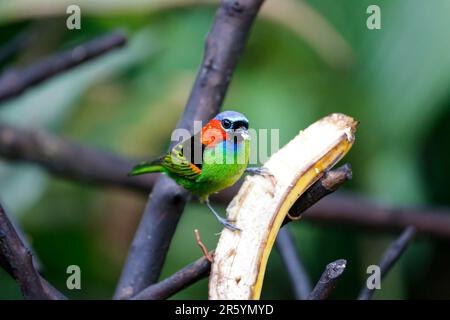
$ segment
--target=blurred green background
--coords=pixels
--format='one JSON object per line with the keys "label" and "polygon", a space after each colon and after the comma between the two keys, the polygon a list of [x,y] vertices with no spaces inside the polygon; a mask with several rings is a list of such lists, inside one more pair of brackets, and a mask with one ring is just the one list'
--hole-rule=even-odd
{"label": "blurred green background", "polygon": [[[360,121],[356,143],[346,160],[353,165],[354,179],[343,188],[389,205],[449,206],[450,148],[450,0],[308,0],[266,0],[235,74],[223,108],[234,109],[246,114],[254,128],[280,128],[280,144],[284,144],[300,130],[321,117],[333,112],[347,113]],[[217,0],[50,1],[0,0],[0,47],[21,33],[34,35],[31,46],[1,63],[0,69],[25,66],[45,56],[71,47],[117,28],[125,30],[130,40],[126,46],[45,82],[0,106],[0,120],[17,126],[40,128],[89,145],[137,158],[158,156],[166,149],[171,132],[181,114],[201,60],[205,37],[213,21]],[[71,299],[111,298],[146,197],[129,191],[81,184],[52,177],[34,165],[0,161],[0,200],[21,223],[44,266],[44,276]],[[316,282],[328,262],[340,258],[348,259],[348,268],[332,296],[339,299],[355,299],[366,278],[366,267],[377,262],[384,249],[395,235],[370,233],[331,225],[319,226],[304,221],[289,225],[312,280]],[[421,238],[413,244],[385,280],[375,298],[395,299],[418,298],[450,298],[449,243]],[[220,226],[204,206],[192,201],[183,215],[167,257],[162,278],[202,256],[192,230],[198,228],[206,245],[211,249],[217,243]],[[262,298],[291,299],[293,294],[278,254],[275,249],[270,257]],[[80,265],[82,272],[82,290],[66,290],[66,267],[72,264]],[[0,270],[0,299],[21,298],[19,287]],[[74,3],[81,5],[81,30],[67,30],[65,8]],[[172,298],[203,299],[207,297],[207,280],[203,280]],[[366,8],[373,3],[381,7],[382,30],[368,30]]]}

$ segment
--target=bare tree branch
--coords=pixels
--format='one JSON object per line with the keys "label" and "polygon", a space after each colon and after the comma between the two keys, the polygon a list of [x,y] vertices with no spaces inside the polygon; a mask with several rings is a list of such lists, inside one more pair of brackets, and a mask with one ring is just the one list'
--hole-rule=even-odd
{"label": "bare tree branch", "polygon": [[[399,259],[413,239],[416,234],[416,230],[413,226],[408,226],[402,233],[386,250],[383,254],[378,264],[380,268],[381,278],[382,279],[387,275],[393,266]],[[366,283],[365,283],[358,297],[358,300],[370,300],[375,292],[375,289],[369,289]]]}
{"label": "bare tree branch", "polygon": [[334,288],[337,281],[344,271],[346,267],[347,261],[343,259],[339,259],[327,265],[326,268],[318,282],[308,297],[308,300],[322,300],[327,299],[331,292]]}
{"label": "bare tree branch", "polygon": [[[77,181],[122,187],[146,193],[152,190],[158,174],[145,175],[129,178],[125,175],[137,161],[77,144],[41,131],[19,129],[5,124],[0,123],[0,156],[11,160],[24,161],[36,163],[53,174]],[[373,230],[384,230],[392,232],[400,231],[410,225],[414,226],[419,234],[441,238],[450,238],[450,212],[449,208],[435,209],[404,207],[390,208],[359,197],[353,194],[349,195],[341,195],[328,197],[309,210],[304,218],[308,221],[322,223],[354,226],[358,228],[364,227]],[[237,184],[211,197],[214,202],[228,203],[241,187]],[[295,203],[290,212],[290,216],[296,216],[296,212],[304,212]],[[345,171],[338,173],[340,178],[347,179]],[[307,193],[313,198],[314,190]],[[315,186],[321,189],[325,186]]]}
{"label": "bare tree branch", "polygon": [[110,153],[79,145],[58,137],[39,130],[30,130],[20,129],[0,122],[0,155],[7,159],[12,160],[32,162],[38,164],[53,174],[78,181],[125,187],[142,191],[146,190],[148,192],[157,179],[158,175],[145,175],[136,177],[132,179],[128,178],[127,174],[132,167],[137,162],[131,159],[125,159]]}
{"label": "bare tree branch", "polygon": [[321,201],[315,206],[311,208],[305,216],[305,220],[313,222],[330,224],[342,226],[352,226],[360,230],[364,228],[369,231],[374,230],[378,232],[383,231],[396,232],[400,231],[409,226],[414,226],[419,234],[439,238],[450,239],[450,210],[447,208],[429,208],[399,207],[393,208],[380,205],[352,194],[341,194],[338,196],[331,196]]}
{"label": "bare tree branch", "polygon": [[289,211],[288,216],[283,223],[283,225],[292,220],[297,220],[302,218],[302,213],[306,211],[306,209],[310,207],[324,197],[329,194],[335,191],[345,182],[352,179],[352,170],[350,164],[346,164],[338,168],[327,172],[326,172],[320,180],[308,189],[308,192],[305,193],[301,201],[296,201]]}
{"label": "bare tree branch", "polygon": [[29,250],[25,247],[20,238],[14,229],[2,206],[0,204],[0,265],[17,281],[21,288],[23,295],[27,299],[62,299],[64,296],[55,289],[39,275],[33,264],[32,256]]}
{"label": "bare tree branch", "polygon": [[290,282],[293,288],[294,293],[296,300],[305,300],[311,291],[311,282],[297,250],[292,235],[285,225],[279,232],[276,239],[276,245],[283,262],[286,268],[287,273],[290,279]]}
{"label": "bare tree branch", "polygon": [[21,69],[10,70],[4,73],[0,78],[0,102],[4,101],[20,94],[30,87],[33,86],[82,63],[108,52],[113,49],[125,45],[126,39],[122,32],[114,32],[87,42],[67,51],[50,56],[39,61],[25,68]]}
{"label": "bare tree branch", "polygon": [[[200,257],[200,259],[178,271],[171,276],[155,284],[151,285],[132,298],[132,300],[159,300],[166,299],[185,288],[198,281],[208,276],[210,271],[211,263],[206,256]],[[213,250],[207,254],[213,257]]]}
{"label": "bare tree branch", "polygon": [[[223,0],[216,14],[213,26],[207,38],[204,55],[201,67],[187,103],[184,114],[176,127],[187,129],[192,132],[194,120],[208,120],[219,111],[238,60],[244,48],[251,26],[263,0]],[[142,219],[134,238],[115,294],[115,298],[124,298],[133,296],[147,286],[157,281],[168,250],[169,245],[188,197],[188,193],[169,178],[163,175],[157,182],[145,209]]]}
{"label": "bare tree branch", "polygon": [[[33,260],[33,264],[35,269],[39,273],[43,271],[43,267],[41,262],[35,251],[34,251],[29,242],[26,235],[20,227],[18,222],[15,216],[13,215],[8,215],[9,220],[13,228],[16,232],[25,247],[29,249],[31,253]],[[9,211],[4,208],[2,209],[5,213]]]}

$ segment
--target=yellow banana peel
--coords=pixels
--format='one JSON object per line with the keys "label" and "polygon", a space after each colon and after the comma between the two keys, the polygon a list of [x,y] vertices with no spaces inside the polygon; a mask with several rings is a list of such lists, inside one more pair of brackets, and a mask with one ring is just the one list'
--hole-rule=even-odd
{"label": "yellow banana peel", "polygon": [[332,114],[314,123],[304,130],[277,152],[265,163],[264,167],[273,176],[247,176],[240,190],[228,206],[227,211],[228,217],[235,220],[235,225],[243,230],[237,233],[224,228],[220,238],[214,256],[209,283],[209,299],[260,299],[266,266],[271,251],[277,234],[281,225],[289,210],[296,200],[329,169],[342,159],[352,146],[354,142],[357,122],[352,118],[343,114]]}

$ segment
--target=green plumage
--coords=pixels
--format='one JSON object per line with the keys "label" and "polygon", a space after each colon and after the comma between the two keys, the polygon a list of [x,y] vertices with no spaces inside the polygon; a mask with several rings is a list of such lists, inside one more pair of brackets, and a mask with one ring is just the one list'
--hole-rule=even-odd
{"label": "green plumage", "polygon": [[204,147],[203,149],[201,165],[195,164],[191,161],[185,158],[183,150],[186,145],[182,143],[175,146],[173,150],[165,156],[153,162],[146,162],[136,165],[130,173],[130,175],[137,175],[146,173],[159,172],[165,173],[186,189],[200,198],[201,201],[205,201],[210,194],[217,192],[234,184],[242,175],[247,167],[249,155],[249,140],[243,140],[239,142],[225,140],[211,147]]}
{"label": "green plumage", "polygon": [[243,114],[233,111],[224,111],[215,117],[198,133],[186,140],[176,145],[169,153],[155,161],[140,163],[133,168],[129,175],[138,175],[147,173],[160,172],[169,176],[177,183],[195,195],[199,197],[200,201],[204,202],[217,218],[221,224],[233,231],[240,231],[238,227],[231,224],[227,219],[220,216],[212,207],[208,200],[208,196],[232,185],[237,182],[247,168],[249,157],[249,144],[248,121]]}

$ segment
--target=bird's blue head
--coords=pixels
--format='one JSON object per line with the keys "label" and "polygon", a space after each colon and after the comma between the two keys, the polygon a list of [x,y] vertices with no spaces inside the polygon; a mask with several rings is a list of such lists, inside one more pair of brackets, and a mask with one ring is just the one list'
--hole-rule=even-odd
{"label": "bird's blue head", "polygon": [[249,123],[247,118],[242,114],[238,112],[234,111],[226,111],[219,113],[213,120],[219,120],[222,128],[224,131],[229,132],[232,130],[237,130],[239,129],[244,130],[248,130],[249,126]]}
{"label": "bird's blue head", "polygon": [[250,137],[248,132],[249,124],[248,119],[242,114],[238,112],[234,111],[224,111],[215,116],[202,130],[202,142],[207,145],[215,144],[223,140],[228,140],[237,138],[240,140],[248,140]]}

